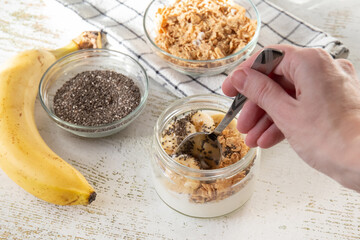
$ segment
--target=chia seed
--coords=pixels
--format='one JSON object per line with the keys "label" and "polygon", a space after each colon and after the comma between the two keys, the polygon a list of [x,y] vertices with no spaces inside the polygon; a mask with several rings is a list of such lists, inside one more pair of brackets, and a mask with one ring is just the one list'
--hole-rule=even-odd
{"label": "chia seed", "polygon": [[78,74],[66,82],[56,93],[54,97],[54,114],[64,121],[78,125],[89,126],[98,126],[112,123],[121,119],[129,114],[139,105],[141,98],[140,91],[132,79],[122,74],[107,70],[97,70],[93,71],[85,71]]}

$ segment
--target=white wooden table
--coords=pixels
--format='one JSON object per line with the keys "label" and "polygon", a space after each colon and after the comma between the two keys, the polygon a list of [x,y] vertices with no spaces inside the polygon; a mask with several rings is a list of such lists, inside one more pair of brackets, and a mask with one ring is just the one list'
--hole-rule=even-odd
{"label": "white wooden table", "polygon": [[[213,219],[197,219],[184,216],[167,207],[159,198],[154,191],[150,177],[149,152],[155,121],[160,113],[175,97],[152,80],[148,104],[144,113],[124,131],[111,137],[93,140],[76,137],[61,130],[46,116],[39,103],[36,104],[36,117],[38,126],[43,137],[53,150],[81,171],[96,189],[99,197],[89,206],[55,206],[37,199],[20,188],[0,169],[0,239],[352,239],[360,239],[360,194],[342,187],[332,180],[310,168],[292,151],[286,141],[270,149],[263,151],[261,170],[254,195],[241,209],[227,216]],[[83,22],[73,13],[53,1],[0,0],[0,63],[16,53],[25,49],[42,47],[53,48],[63,45],[84,30],[91,30],[92,27]],[[350,48],[351,54],[349,58],[360,73],[360,17],[357,12],[360,8],[360,0],[321,0],[317,1],[305,0],[273,0],[277,4],[303,19],[339,38]]]}

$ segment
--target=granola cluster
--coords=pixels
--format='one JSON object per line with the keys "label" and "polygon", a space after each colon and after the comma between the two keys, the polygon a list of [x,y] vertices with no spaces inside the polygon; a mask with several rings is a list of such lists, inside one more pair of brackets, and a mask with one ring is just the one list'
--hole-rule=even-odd
{"label": "granola cluster", "polygon": [[240,134],[236,129],[226,128],[218,138],[218,140],[220,143],[222,147],[223,157],[219,164],[219,168],[222,168],[230,165],[235,163],[239,160],[244,156],[246,155],[249,150],[249,148],[244,142]]}
{"label": "granola cluster", "polygon": [[[163,131],[161,142],[163,148],[174,160],[183,165],[195,169],[213,169],[224,168],[237,162],[245,156],[248,152],[250,148],[245,144],[241,134],[237,131],[235,120],[226,128],[218,138],[222,148],[222,160],[215,164],[214,160],[204,159],[199,159],[189,154],[176,155],[175,150],[180,142],[189,134],[200,131],[211,132],[220,122],[224,115],[218,114],[211,116],[199,111],[187,115],[170,123],[167,128]],[[229,178],[219,179],[212,181],[204,181],[196,180],[196,177],[200,177],[200,172],[193,175],[194,179],[186,177],[162,166],[166,175],[172,181],[166,186],[175,192],[189,194],[190,201],[198,203],[202,203],[221,200],[226,198],[239,191],[247,183],[241,181],[247,176],[254,162],[251,162],[245,169]]]}
{"label": "granola cluster", "polygon": [[155,42],[160,48],[171,54],[184,59],[197,60],[209,60],[222,58],[238,51],[244,47],[252,38],[255,32],[257,24],[256,20],[252,20],[247,17],[245,8],[234,3],[230,0],[176,0],[174,4],[159,9],[156,15],[158,27]]}

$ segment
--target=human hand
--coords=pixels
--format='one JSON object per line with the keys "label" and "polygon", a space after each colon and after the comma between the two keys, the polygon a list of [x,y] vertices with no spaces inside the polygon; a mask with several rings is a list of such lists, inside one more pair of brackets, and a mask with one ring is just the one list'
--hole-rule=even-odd
{"label": "human hand", "polygon": [[285,52],[284,58],[269,77],[250,68],[257,55],[255,54],[236,68],[225,80],[222,87],[224,93],[229,96],[235,96],[239,91],[249,99],[244,106],[238,119],[238,128],[240,132],[247,133],[246,144],[252,147],[259,146],[265,148],[270,147],[281,141],[285,137],[300,157],[313,167],[334,178],[347,187],[360,190],[360,161],[356,160],[360,153],[359,149],[360,143],[360,85],[353,67],[349,61],[341,59],[337,60],[332,59],[330,55],[321,49],[305,49],[284,45],[270,46]]}

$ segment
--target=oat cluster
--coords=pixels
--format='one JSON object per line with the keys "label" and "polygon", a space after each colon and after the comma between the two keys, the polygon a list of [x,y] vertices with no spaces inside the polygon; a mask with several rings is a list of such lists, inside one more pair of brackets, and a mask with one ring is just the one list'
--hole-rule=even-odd
{"label": "oat cluster", "polygon": [[209,60],[222,58],[238,51],[244,47],[253,37],[257,26],[256,20],[252,20],[247,17],[245,8],[233,3],[229,0],[176,0],[173,5],[158,9],[156,16],[158,28],[155,40],[156,44],[162,49],[171,54],[184,59],[197,60]]}

